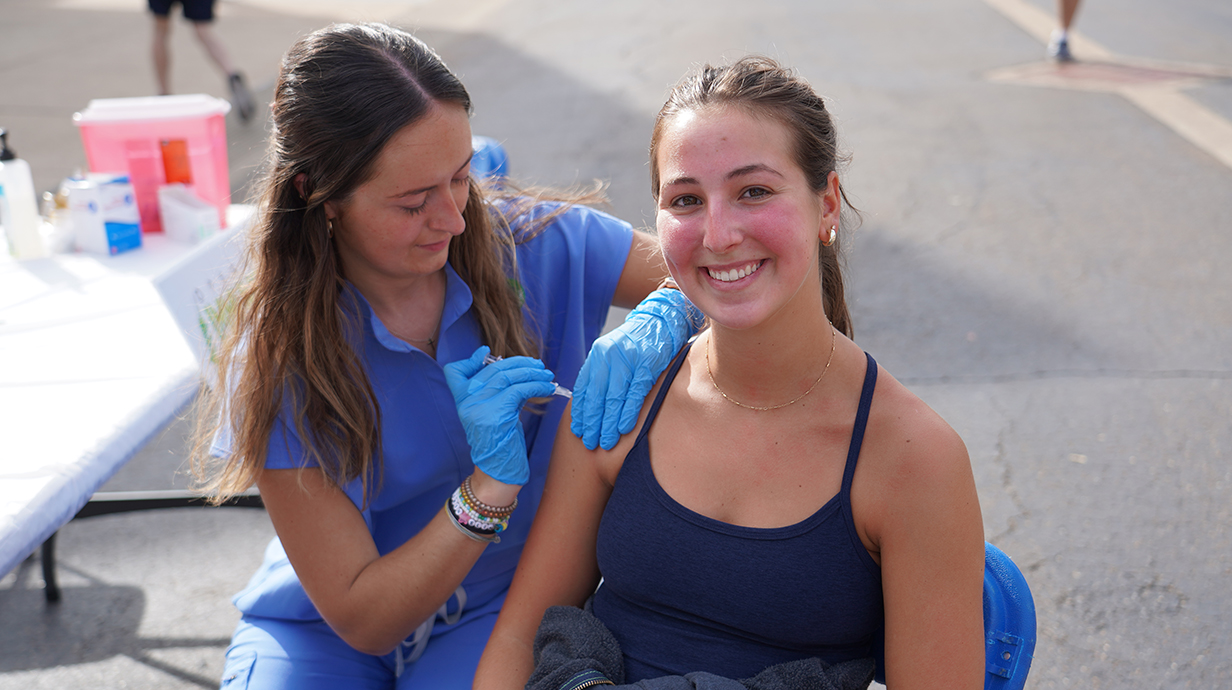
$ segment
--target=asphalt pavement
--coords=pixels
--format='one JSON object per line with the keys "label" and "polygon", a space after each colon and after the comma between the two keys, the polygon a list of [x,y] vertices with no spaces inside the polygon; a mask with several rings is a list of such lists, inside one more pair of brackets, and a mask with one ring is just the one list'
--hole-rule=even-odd
{"label": "asphalt pavement", "polygon": [[[690,1],[412,0],[395,1],[251,0],[221,2],[216,30],[263,103],[268,102],[281,55],[298,36],[333,21],[381,20],[416,31],[461,75],[475,99],[474,131],[505,142],[515,177],[538,184],[608,183],[614,213],[640,226],[654,222],[645,158],[652,120],[669,86],[693,66],[758,51],[794,66],[829,98],[849,160],[843,182],[863,221],[844,241],[856,341],[960,431],[973,459],[988,539],[1015,559],[1027,576],[1037,605],[1039,639],[1028,688],[1232,688],[1232,274],[1220,268],[1232,255],[1232,9],[1226,0],[1085,2],[1079,10],[1073,47],[1079,62],[1063,69],[1044,60],[1044,40],[1053,4],[1047,0]],[[0,577],[0,688],[215,688],[236,614],[228,601],[254,571],[273,529],[260,510],[183,509],[84,519],[61,529],[58,546],[63,602],[44,605],[37,558]],[[0,0],[0,124],[45,191],[86,161],[70,117],[92,98],[152,95],[148,18],[137,0]],[[160,432],[105,488],[111,490],[183,487],[188,417]],[[262,157],[267,125],[264,104],[251,123],[227,116],[233,200],[243,201]],[[175,91],[227,96],[225,85],[181,21],[173,44]]]}

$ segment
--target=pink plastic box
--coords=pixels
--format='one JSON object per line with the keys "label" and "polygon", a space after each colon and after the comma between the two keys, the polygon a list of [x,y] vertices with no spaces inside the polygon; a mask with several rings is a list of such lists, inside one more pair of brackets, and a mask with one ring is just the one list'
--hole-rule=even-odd
{"label": "pink plastic box", "polygon": [[121,172],[129,174],[137,201],[143,232],[162,232],[158,203],[158,188],[167,183],[167,170],[180,179],[187,172],[191,177],[190,185],[197,197],[218,208],[220,227],[225,227],[226,209],[230,202],[230,189],[225,121],[230,104],[225,100],[202,94],[91,100],[85,110],[72,116],[80,131],[90,172]]}

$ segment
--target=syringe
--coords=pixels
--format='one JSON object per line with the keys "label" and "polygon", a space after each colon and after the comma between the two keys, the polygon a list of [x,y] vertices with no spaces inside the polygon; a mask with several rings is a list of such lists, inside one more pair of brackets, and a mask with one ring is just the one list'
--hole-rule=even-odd
{"label": "syringe", "polygon": [[[555,388],[554,394],[560,396],[570,399],[572,399],[572,392],[568,389],[553,381],[552,382]],[[494,363],[503,359],[502,357],[498,357],[490,354],[485,357],[483,361],[485,365]]]}

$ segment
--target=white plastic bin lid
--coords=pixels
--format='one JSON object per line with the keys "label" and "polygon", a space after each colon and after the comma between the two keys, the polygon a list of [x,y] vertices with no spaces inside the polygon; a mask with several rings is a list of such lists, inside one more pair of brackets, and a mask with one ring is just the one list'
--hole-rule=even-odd
{"label": "white plastic bin lid", "polygon": [[194,119],[219,114],[226,115],[232,105],[226,100],[203,94],[101,99],[92,99],[85,110],[74,114],[73,119],[77,125],[107,122],[153,120]]}

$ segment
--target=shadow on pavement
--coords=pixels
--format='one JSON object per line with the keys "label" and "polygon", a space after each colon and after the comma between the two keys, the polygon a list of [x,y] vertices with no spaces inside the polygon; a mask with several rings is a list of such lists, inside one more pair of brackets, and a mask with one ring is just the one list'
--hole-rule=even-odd
{"label": "shadow on pavement", "polygon": [[[904,383],[1011,380],[1040,378],[1066,372],[1096,375],[1107,367],[1130,366],[1133,354],[1101,344],[1079,325],[1066,320],[1067,311],[1050,308],[994,276],[973,273],[971,265],[950,265],[944,252],[930,246],[903,241],[873,224],[858,229],[849,258],[848,289],[855,298],[851,306],[858,342]],[[948,341],[937,337],[940,333],[955,336]]]}
{"label": "shadow on pavement", "polygon": [[227,638],[141,638],[139,631],[146,607],[145,593],[140,587],[108,585],[92,577],[86,571],[61,565],[65,572],[88,582],[85,586],[65,587],[64,598],[72,600],[72,605],[48,604],[44,597],[37,559],[29,558],[17,568],[14,587],[0,590],[0,619],[24,622],[18,625],[6,625],[0,631],[0,670],[5,673],[60,667],[68,663],[81,664],[105,660],[121,655],[202,687],[216,687],[217,681],[176,668],[150,656],[148,652],[155,650],[201,647],[223,648],[229,643]]}

